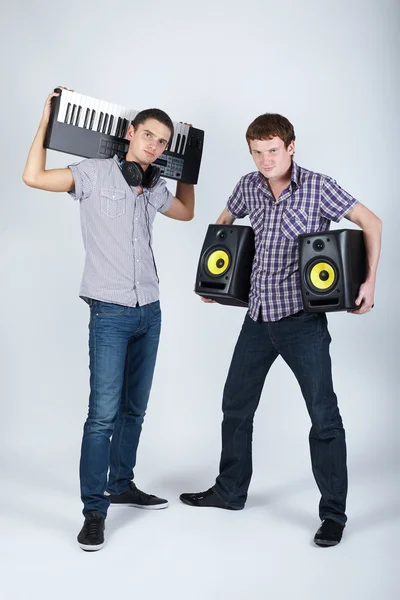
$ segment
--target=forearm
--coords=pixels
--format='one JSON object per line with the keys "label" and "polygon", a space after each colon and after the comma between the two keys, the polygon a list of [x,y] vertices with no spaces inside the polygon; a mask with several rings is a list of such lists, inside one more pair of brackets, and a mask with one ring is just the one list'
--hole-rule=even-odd
{"label": "forearm", "polygon": [[221,214],[218,218],[216,222],[216,224],[229,225],[233,224],[236,218],[232,216],[226,208],[225,208]]}
{"label": "forearm", "polygon": [[44,147],[44,141],[48,122],[46,119],[42,119],[35,137],[29,152],[25,168],[23,174],[23,179],[26,184],[34,186],[40,176],[45,172],[46,162],[46,150]]}
{"label": "forearm", "polygon": [[194,185],[181,182],[178,182],[176,189],[176,196],[184,206],[189,220],[193,218],[194,214],[195,194],[194,189]]}
{"label": "forearm", "polygon": [[376,218],[376,221],[363,228],[364,238],[366,248],[367,260],[367,266],[366,281],[370,281],[375,282],[381,247],[381,242],[382,224],[380,219]]}

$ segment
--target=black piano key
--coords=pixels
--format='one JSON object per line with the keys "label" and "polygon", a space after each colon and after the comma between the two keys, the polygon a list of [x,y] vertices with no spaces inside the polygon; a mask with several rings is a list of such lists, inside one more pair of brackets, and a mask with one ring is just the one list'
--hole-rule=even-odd
{"label": "black piano key", "polygon": [[124,120],[121,116],[121,121],[119,130],[118,137],[123,137],[124,124]]}
{"label": "black piano key", "polygon": [[108,113],[106,113],[104,119],[103,127],[101,132],[105,134],[107,130],[107,126],[109,117]]}
{"label": "black piano key", "polygon": [[102,128],[103,119],[104,117],[104,113],[102,112],[100,112],[99,120],[97,128],[97,131],[100,132]]}
{"label": "black piano key", "polygon": [[96,112],[93,108],[90,121],[89,128],[91,131],[93,128],[94,121],[96,113]]}
{"label": "black piano key", "polygon": [[87,107],[86,112],[83,127],[86,129],[88,125],[90,113],[90,109],[88,108]]}
{"label": "black piano key", "polygon": [[76,115],[75,125],[78,125],[82,108],[81,106],[78,106],[77,117]]}
{"label": "black piano key", "polygon": [[128,120],[124,118],[123,121],[122,129],[120,137],[123,138],[126,136],[127,129],[129,125],[129,121]]}
{"label": "black piano key", "polygon": [[182,140],[179,151],[181,155],[182,153],[183,155],[183,150],[185,146],[186,136],[184,135],[182,135]]}
{"label": "black piano key", "polygon": [[76,105],[75,103],[72,108],[72,111],[70,120],[70,124],[74,125],[74,119],[76,111],[77,106]]}
{"label": "black piano key", "polygon": [[181,137],[181,134],[179,134],[178,133],[177,138],[174,151],[176,153],[178,153]]}
{"label": "black piano key", "polygon": [[117,125],[115,135],[116,137],[120,137],[120,132],[122,125],[122,121],[121,117],[118,117]]}
{"label": "black piano key", "polygon": [[67,105],[66,115],[65,116],[64,123],[66,123],[68,124],[71,107],[71,105],[69,102]]}
{"label": "black piano key", "polygon": [[108,126],[107,134],[110,135],[111,133],[112,128],[114,120],[114,116],[112,115],[111,114]]}

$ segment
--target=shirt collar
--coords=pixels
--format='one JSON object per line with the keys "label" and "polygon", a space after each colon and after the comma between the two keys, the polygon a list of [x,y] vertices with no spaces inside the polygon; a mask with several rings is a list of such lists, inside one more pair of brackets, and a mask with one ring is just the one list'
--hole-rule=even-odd
{"label": "shirt collar", "polygon": [[296,188],[297,188],[301,185],[300,180],[300,168],[293,160],[292,162],[291,182],[293,185],[294,183]]}
{"label": "shirt collar", "polygon": [[[291,180],[290,185],[294,190],[301,186],[301,177],[300,168],[293,160],[292,162]],[[256,179],[261,186],[266,184],[266,180],[260,171],[257,171],[256,175]]]}

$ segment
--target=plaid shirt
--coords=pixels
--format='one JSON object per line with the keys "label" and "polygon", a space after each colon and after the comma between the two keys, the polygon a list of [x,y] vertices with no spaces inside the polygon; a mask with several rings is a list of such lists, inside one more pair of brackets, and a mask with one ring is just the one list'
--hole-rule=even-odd
{"label": "plaid shirt", "polygon": [[256,321],[261,313],[262,321],[275,321],[295,313],[303,309],[298,264],[298,234],[329,230],[331,220],[338,222],[358,201],[345,191],[330,177],[301,168],[293,162],[290,185],[280,194],[279,200],[275,200],[264,177],[259,171],[250,173],[240,179],[228,201],[227,209],[234,218],[242,218],[248,215],[255,234],[255,254],[252,270],[249,304],[249,316]]}

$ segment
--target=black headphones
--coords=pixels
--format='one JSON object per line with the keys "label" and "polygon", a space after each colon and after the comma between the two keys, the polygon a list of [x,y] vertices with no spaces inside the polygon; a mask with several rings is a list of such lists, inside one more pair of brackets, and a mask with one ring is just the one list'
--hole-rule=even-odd
{"label": "black headphones", "polygon": [[152,188],[156,185],[160,178],[161,173],[159,168],[154,165],[149,165],[145,172],[139,163],[122,159],[119,164],[123,175],[128,185],[136,187],[141,186],[145,188]]}

